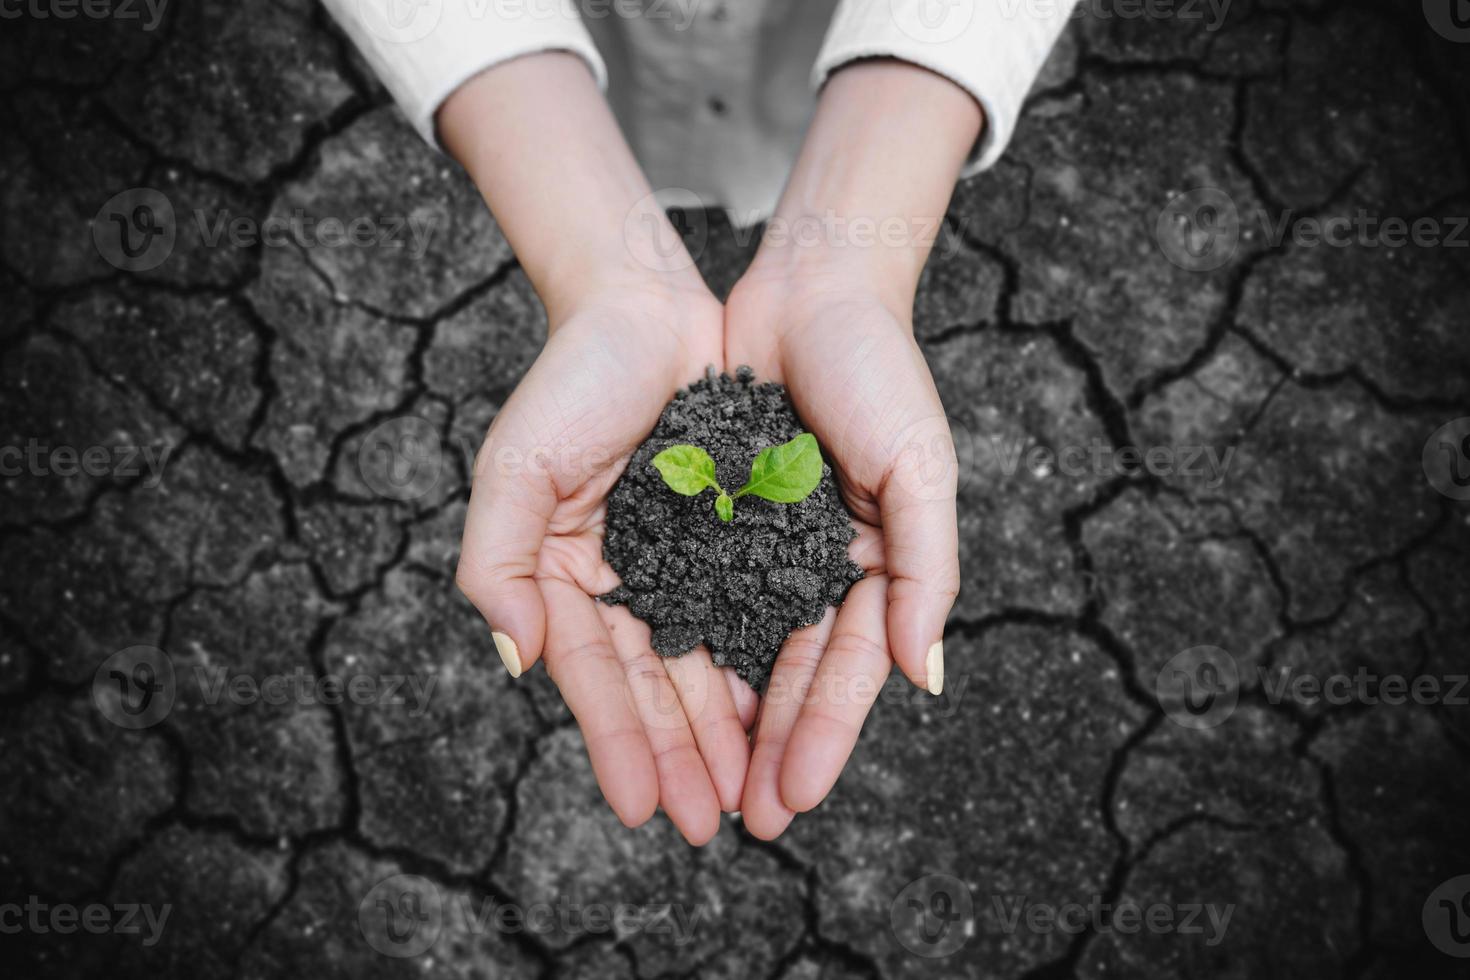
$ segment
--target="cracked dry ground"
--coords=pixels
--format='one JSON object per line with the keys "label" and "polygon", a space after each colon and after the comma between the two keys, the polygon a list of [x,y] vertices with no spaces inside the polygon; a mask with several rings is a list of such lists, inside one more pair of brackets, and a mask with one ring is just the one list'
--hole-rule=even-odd
{"label": "cracked dry ground", "polygon": [[[471,450],[536,351],[543,315],[505,241],[461,174],[421,145],[317,8],[306,0],[178,1],[153,34],[124,21],[7,21],[0,33],[0,444],[172,446],[163,477],[25,476],[0,482],[0,901],[171,903],[174,915],[156,946],[109,934],[2,938],[8,976],[772,977],[1463,977],[1426,939],[1419,911],[1438,882],[1470,871],[1467,707],[1309,704],[1267,697],[1260,669],[1454,675],[1470,664],[1470,508],[1434,492],[1419,463],[1429,433],[1470,411],[1470,249],[1278,246],[1262,230],[1287,215],[1463,216],[1469,209],[1470,49],[1431,34],[1415,4],[1239,1],[1217,32],[1196,21],[1080,17],[1063,35],[1006,160],[956,192],[947,247],[924,274],[916,325],[968,465],[960,505],[964,586],[947,633],[949,691],[937,700],[889,688],[832,798],[772,845],[749,839],[732,819],[709,848],[691,851],[662,818],[628,833],[601,804],[575,728],[541,669],[511,684],[452,580]],[[181,672],[206,665],[245,675],[434,672],[439,685],[426,713],[345,705],[220,708],[184,692],[164,723],[138,732],[111,726],[91,701],[93,674],[116,650],[160,646]],[[707,911],[688,943],[650,932],[476,930],[451,921],[423,957],[390,959],[365,943],[357,913],[376,883],[399,872],[457,903],[671,903]],[[441,230],[421,259],[383,250],[211,247],[192,216],[293,214],[417,216]],[[1224,941],[1090,929],[1076,935],[1000,928],[996,895],[1054,904],[1102,900],[1235,905]],[[1234,453],[1224,479],[1002,467],[993,447],[1091,445],[1202,446]],[[1236,255],[1215,272],[1188,272],[1165,260],[1151,235],[1170,196],[1206,184],[1224,189],[1250,219]],[[141,185],[162,191],[180,217],[174,254],[156,270],[120,275],[93,248],[91,218],[112,194]],[[1219,728],[1191,731],[1166,720],[1152,693],[1161,666],[1199,644],[1227,649],[1241,666],[1241,705]],[[946,960],[914,956],[890,929],[890,906],[907,883],[932,871],[959,876],[976,896],[973,935]],[[366,434],[405,414],[429,419],[449,449],[435,478],[409,503],[377,496]],[[751,247],[714,217],[699,260],[717,290],[729,288]]]}

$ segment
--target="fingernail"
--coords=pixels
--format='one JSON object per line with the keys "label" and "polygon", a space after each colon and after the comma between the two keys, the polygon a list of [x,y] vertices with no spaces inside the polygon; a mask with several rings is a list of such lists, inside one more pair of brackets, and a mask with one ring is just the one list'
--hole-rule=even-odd
{"label": "fingernail", "polygon": [[942,640],[936,642],[929,648],[926,658],[926,687],[930,694],[937,696],[943,691],[944,674],[943,644]]}
{"label": "fingernail", "polygon": [[517,645],[511,637],[501,632],[492,632],[492,637],[498,653],[504,665],[512,678],[517,678],[523,673]]}

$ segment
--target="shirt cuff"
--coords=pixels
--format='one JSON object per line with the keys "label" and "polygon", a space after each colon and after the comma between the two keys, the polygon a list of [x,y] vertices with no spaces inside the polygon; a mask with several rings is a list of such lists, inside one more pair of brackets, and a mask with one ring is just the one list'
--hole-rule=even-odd
{"label": "shirt cuff", "polygon": [[995,163],[1008,145],[1026,97],[1049,52],[1068,21],[1077,0],[841,0],[813,69],[813,86],[820,87],[831,73],[852,60],[885,56],[907,61],[939,74],[965,89],[981,104],[985,115],[985,128],[961,175],[966,177]]}
{"label": "shirt cuff", "polygon": [[607,83],[606,67],[573,4],[519,0],[473,4],[455,0],[323,0],[325,4],[423,138],[438,148],[435,118],[438,108],[459,86],[483,70],[516,57],[544,51],[565,50],[581,56],[604,90]]}

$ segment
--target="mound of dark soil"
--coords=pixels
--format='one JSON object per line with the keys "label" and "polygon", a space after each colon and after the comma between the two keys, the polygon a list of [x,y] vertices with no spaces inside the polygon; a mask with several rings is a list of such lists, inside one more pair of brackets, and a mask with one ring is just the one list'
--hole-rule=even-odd
{"label": "mound of dark soil", "polygon": [[781,384],[755,384],[750,369],[741,367],[735,378],[713,373],[676,395],[613,489],[609,499],[603,554],[623,581],[601,601],[625,605],[651,627],[653,648],[663,656],[678,656],[704,643],[717,665],[729,665],[758,692],[764,688],[780,646],[792,630],[819,622],[828,606],[839,604],[863,571],[848,558],[847,547],[856,535],[827,465],[818,489],[798,504],[778,504],[753,496],[739,498],[729,524],[716,517],[713,490],[691,497],[681,496],[666,486],[651,461],[658,452],[676,443],[702,447],[714,458],[719,483],[732,491],[745,483],[753,459],[762,449],[787,442],[803,431]]}

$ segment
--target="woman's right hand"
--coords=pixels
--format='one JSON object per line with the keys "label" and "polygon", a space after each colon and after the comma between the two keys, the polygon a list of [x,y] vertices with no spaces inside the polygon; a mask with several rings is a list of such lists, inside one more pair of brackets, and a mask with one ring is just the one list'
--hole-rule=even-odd
{"label": "woman's right hand", "polygon": [[653,195],[585,64],[575,55],[550,51],[501,63],[462,85],[442,106],[437,120],[443,143],[473,177],[546,307],[550,329],[545,348],[493,422],[477,460],[458,574],[459,585],[491,624],[498,653],[514,676],[541,658],[581,726],[598,783],[615,813],[630,827],[646,821],[660,803],[687,840],[703,844],[718,831],[720,810],[738,808],[749,750],[727,670],[715,668],[702,650],[664,661],[651,648],[648,629],[625,609],[593,601],[618,583],[601,552],[606,497],[633,450],[646,438],[675,391],[700,377],[710,364],[723,368],[723,313]]}
{"label": "woman's right hand", "polygon": [[721,810],[738,810],[748,759],[747,738],[724,669],[716,668],[702,647],[680,658],[660,658],[651,648],[648,628],[624,609],[594,602],[619,582],[601,554],[606,502],[611,487],[676,390],[701,376],[707,364],[722,364],[722,307],[706,290],[673,297],[656,287],[586,296],[551,331],[545,348],[493,422],[477,459],[457,578],[460,587],[490,623],[498,653],[514,677],[542,658],[582,730],[596,777],[611,808],[630,827],[646,821],[659,803],[690,843],[703,844],[717,833]]}

